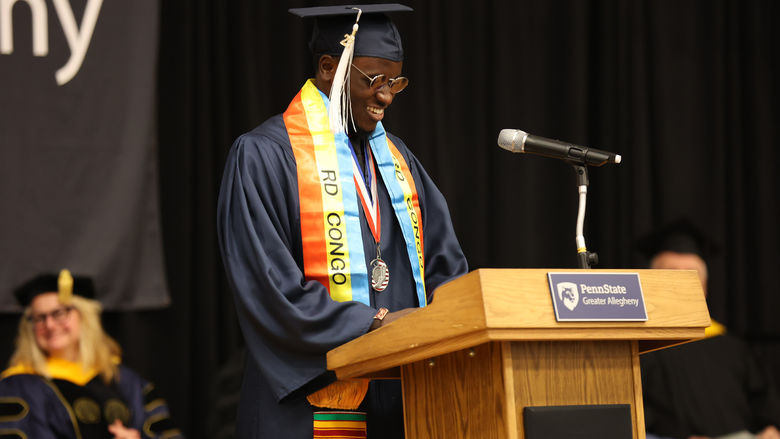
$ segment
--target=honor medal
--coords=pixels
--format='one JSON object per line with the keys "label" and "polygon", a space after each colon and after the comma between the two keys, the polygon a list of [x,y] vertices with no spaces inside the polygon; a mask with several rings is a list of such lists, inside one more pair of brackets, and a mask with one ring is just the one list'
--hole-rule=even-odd
{"label": "honor medal", "polygon": [[375,291],[380,292],[385,290],[389,282],[389,270],[386,263],[380,258],[378,258],[371,261],[371,283],[372,287]]}

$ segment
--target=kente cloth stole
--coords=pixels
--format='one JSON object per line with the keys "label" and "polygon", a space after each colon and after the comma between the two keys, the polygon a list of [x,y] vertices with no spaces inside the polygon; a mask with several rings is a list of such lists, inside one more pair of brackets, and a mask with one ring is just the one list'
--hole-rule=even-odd
{"label": "kente cloth stole", "polygon": [[[353,177],[353,159],[347,136],[343,133],[334,134],[330,131],[327,113],[328,98],[309,79],[290,104],[283,117],[296,159],[304,265],[304,274],[307,280],[317,280],[327,288],[331,297],[337,301],[358,301],[370,306],[368,270],[366,265],[359,213],[360,206]],[[411,173],[406,162],[396,147],[388,138],[380,122],[369,138],[369,143],[402,231],[415,282],[418,301],[421,307],[427,305],[424,280],[423,236],[419,200]]]}
{"label": "kente cloth stole", "polygon": [[344,412],[314,412],[314,424],[313,439],[348,439],[367,438],[366,418],[366,414],[361,412],[342,411]]}

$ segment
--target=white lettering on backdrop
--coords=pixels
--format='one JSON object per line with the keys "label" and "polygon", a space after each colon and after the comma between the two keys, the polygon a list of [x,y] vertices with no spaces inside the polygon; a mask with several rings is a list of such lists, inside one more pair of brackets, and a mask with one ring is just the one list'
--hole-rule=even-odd
{"label": "white lettering on backdrop", "polygon": [[[55,78],[58,85],[63,85],[70,81],[78,72],[87,53],[103,0],[88,0],[80,27],[77,23],[69,0],[52,0],[71,53],[67,63],[55,72]],[[45,0],[0,0],[0,54],[13,54],[13,6],[18,2],[25,2],[30,7],[32,18],[32,39],[34,56],[47,56],[49,51],[47,9]]]}

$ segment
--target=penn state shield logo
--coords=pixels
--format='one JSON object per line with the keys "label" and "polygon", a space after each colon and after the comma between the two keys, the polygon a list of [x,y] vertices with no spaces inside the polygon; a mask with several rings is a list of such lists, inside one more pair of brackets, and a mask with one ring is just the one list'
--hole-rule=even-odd
{"label": "penn state shield logo", "polygon": [[572,312],[579,302],[579,296],[578,289],[576,284],[571,282],[560,282],[556,284],[557,292],[559,299],[564,305],[567,308]]}

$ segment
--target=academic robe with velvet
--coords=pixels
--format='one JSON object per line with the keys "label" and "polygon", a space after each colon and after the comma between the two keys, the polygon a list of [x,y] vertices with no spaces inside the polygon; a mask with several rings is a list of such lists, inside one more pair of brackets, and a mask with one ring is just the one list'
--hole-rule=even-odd
{"label": "academic robe with velvet", "polygon": [[84,381],[62,374],[56,374],[51,379],[30,373],[15,373],[0,380],[0,437],[11,439],[109,439],[114,437],[108,430],[108,425],[119,418],[126,427],[138,430],[142,439],[166,438],[171,439],[183,437],[170,419],[167,404],[157,393],[153,386],[129,368],[120,365],[118,378],[106,385],[99,376]]}
{"label": "academic robe with velvet", "polygon": [[[237,429],[239,438],[312,438],[313,409],[304,397],[336,379],[326,368],[326,352],[367,332],[378,309],[384,307],[392,311],[419,306],[410,264],[400,227],[381,177],[377,171],[379,204],[381,211],[381,256],[390,269],[390,283],[384,292],[370,292],[371,306],[356,301],[338,302],[332,300],[323,284],[304,278],[296,162],[282,116],[277,115],[235,141],[227,159],[218,202],[218,235],[222,257],[237,305],[239,320],[249,351],[239,406]],[[437,286],[467,272],[467,263],[454,233],[445,199],[419,163],[400,138],[387,134],[404,157],[413,176],[420,202],[423,230],[426,291],[429,299]],[[402,402],[399,381],[373,381],[362,407],[368,414],[369,438],[403,438]],[[376,256],[376,246],[363,212],[359,208],[366,265]]]}

